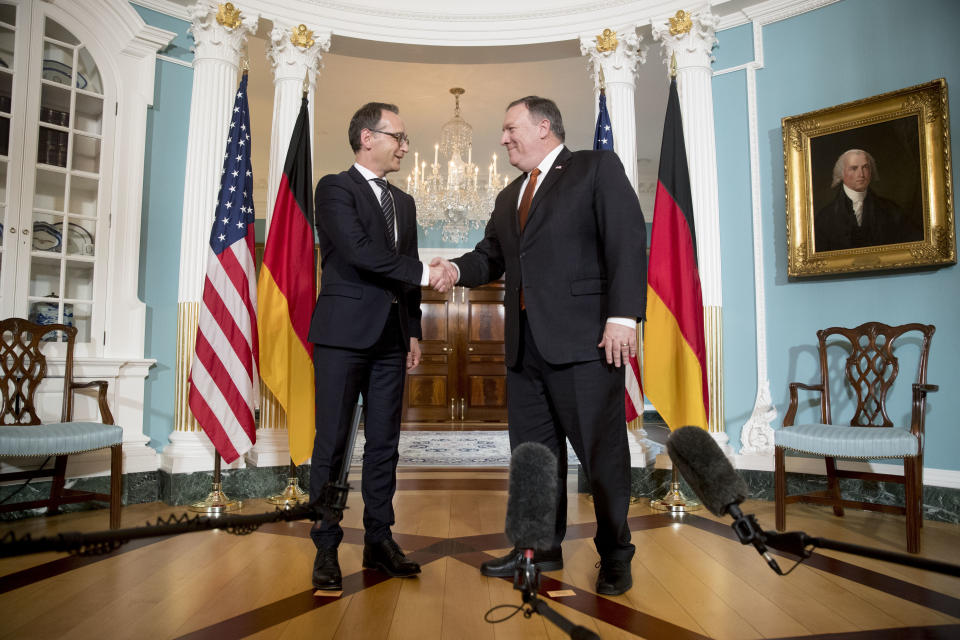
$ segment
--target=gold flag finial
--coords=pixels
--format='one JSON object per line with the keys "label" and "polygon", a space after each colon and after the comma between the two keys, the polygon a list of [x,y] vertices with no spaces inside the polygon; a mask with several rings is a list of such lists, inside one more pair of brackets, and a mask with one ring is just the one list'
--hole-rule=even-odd
{"label": "gold flag finial", "polygon": [[601,65],[599,69],[599,79],[600,93],[605,95],[605,79],[603,70]]}
{"label": "gold flag finial", "polygon": [[245,52],[241,60],[241,69],[244,75],[246,75],[249,69],[249,58]]}
{"label": "gold flag finial", "polygon": [[596,36],[596,41],[597,43],[596,48],[598,52],[602,53],[616,50],[618,44],[617,33],[608,28],[603,31],[601,35]]}
{"label": "gold flag finial", "polygon": [[308,29],[305,24],[301,24],[292,28],[292,32],[290,38],[291,43],[296,46],[305,49],[311,47],[314,43],[312,30]]}
{"label": "gold flag finial", "polygon": [[308,67],[305,72],[305,76],[303,81],[302,90],[303,98],[307,97],[309,91],[310,83],[310,70]]}
{"label": "gold flag finial", "polygon": [[692,15],[681,9],[676,12],[675,17],[669,18],[670,28],[671,35],[675,36],[688,33],[692,30]]}
{"label": "gold flag finial", "polygon": [[233,29],[241,25],[241,13],[239,9],[235,8],[233,4],[229,2],[223,4],[219,4],[216,18],[218,23],[226,28]]}
{"label": "gold flag finial", "polygon": [[676,78],[677,67],[676,54],[677,53],[673,52],[671,58],[670,74],[671,78]]}

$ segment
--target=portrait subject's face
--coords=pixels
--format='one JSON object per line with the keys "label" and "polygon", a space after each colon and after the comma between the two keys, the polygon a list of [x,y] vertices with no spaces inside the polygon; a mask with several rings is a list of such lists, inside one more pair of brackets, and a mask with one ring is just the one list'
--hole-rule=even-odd
{"label": "portrait subject's face", "polygon": [[861,153],[852,153],[846,156],[843,172],[843,183],[849,188],[858,192],[864,192],[868,187],[871,180],[871,174],[870,165],[865,154]]}

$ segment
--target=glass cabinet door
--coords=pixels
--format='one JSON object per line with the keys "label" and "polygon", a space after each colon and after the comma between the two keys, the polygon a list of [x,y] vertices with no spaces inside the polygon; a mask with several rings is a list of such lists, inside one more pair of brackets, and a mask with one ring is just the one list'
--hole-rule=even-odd
{"label": "glass cabinet door", "polygon": [[[11,137],[12,133],[15,66],[18,61],[17,32],[17,6],[0,4],[0,307],[5,315],[10,306],[6,303],[14,296],[14,284],[16,269],[16,259],[20,228],[19,224],[18,207],[10,204],[12,199],[16,203],[19,199],[19,190],[14,183],[11,167]],[[18,95],[18,100],[23,98]]]}
{"label": "glass cabinet door", "polygon": [[[0,263],[4,282],[0,302],[3,316],[18,315],[40,324],[61,323],[78,328],[78,355],[95,355],[102,345],[103,322],[97,316],[105,280],[106,245],[97,240],[109,234],[109,219],[102,202],[109,194],[104,178],[104,142],[113,120],[106,121],[106,105],[114,100],[105,94],[102,75],[93,55],[68,28],[43,13],[43,3],[0,4],[0,202],[4,240]],[[18,112],[10,109],[11,97],[18,87],[28,87],[25,97],[12,96],[14,106],[22,99],[23,126],[10,127]],[[25,129],[21,144],[6,142],[12,129]],[[63,337],[52,333],[46,337],[50,342],[61,342]],[[13,49],[22,51],[14,61]],[[28,43],[16,42],[18,35]]]}

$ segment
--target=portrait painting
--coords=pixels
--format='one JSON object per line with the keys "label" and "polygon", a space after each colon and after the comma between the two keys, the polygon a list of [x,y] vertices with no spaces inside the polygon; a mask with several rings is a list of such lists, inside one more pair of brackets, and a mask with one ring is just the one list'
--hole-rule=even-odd
{"label": "portrait painting", "polygon": [[941,80],[797,116],[783,118],[788,244],[788,275],[801,276],[933,266],[956,263],[950,172],[949,131],[946,84]]}

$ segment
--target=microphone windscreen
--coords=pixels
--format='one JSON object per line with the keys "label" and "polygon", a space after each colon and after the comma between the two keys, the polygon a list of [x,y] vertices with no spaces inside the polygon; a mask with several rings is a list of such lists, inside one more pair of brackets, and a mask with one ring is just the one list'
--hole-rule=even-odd
{"label": "microphone windscreen", "polygon": [[509,489],[505,527],[506,536],[515,547],[521,549],[549,549],[552,545],[555,526],[557,502],[557,459],[545,445],[529,442],[518,446],[512,451],[509,474]]}
{"label": "microphone windscreen", "polygon": [[710,512],[717,516],[724,516],[731,505],[741,503],[749,493],[747,486],[738,474],[715,441],[706,430],[693,426],[685,426],[671,433],[666,442],[668,454],[680,473]]}

